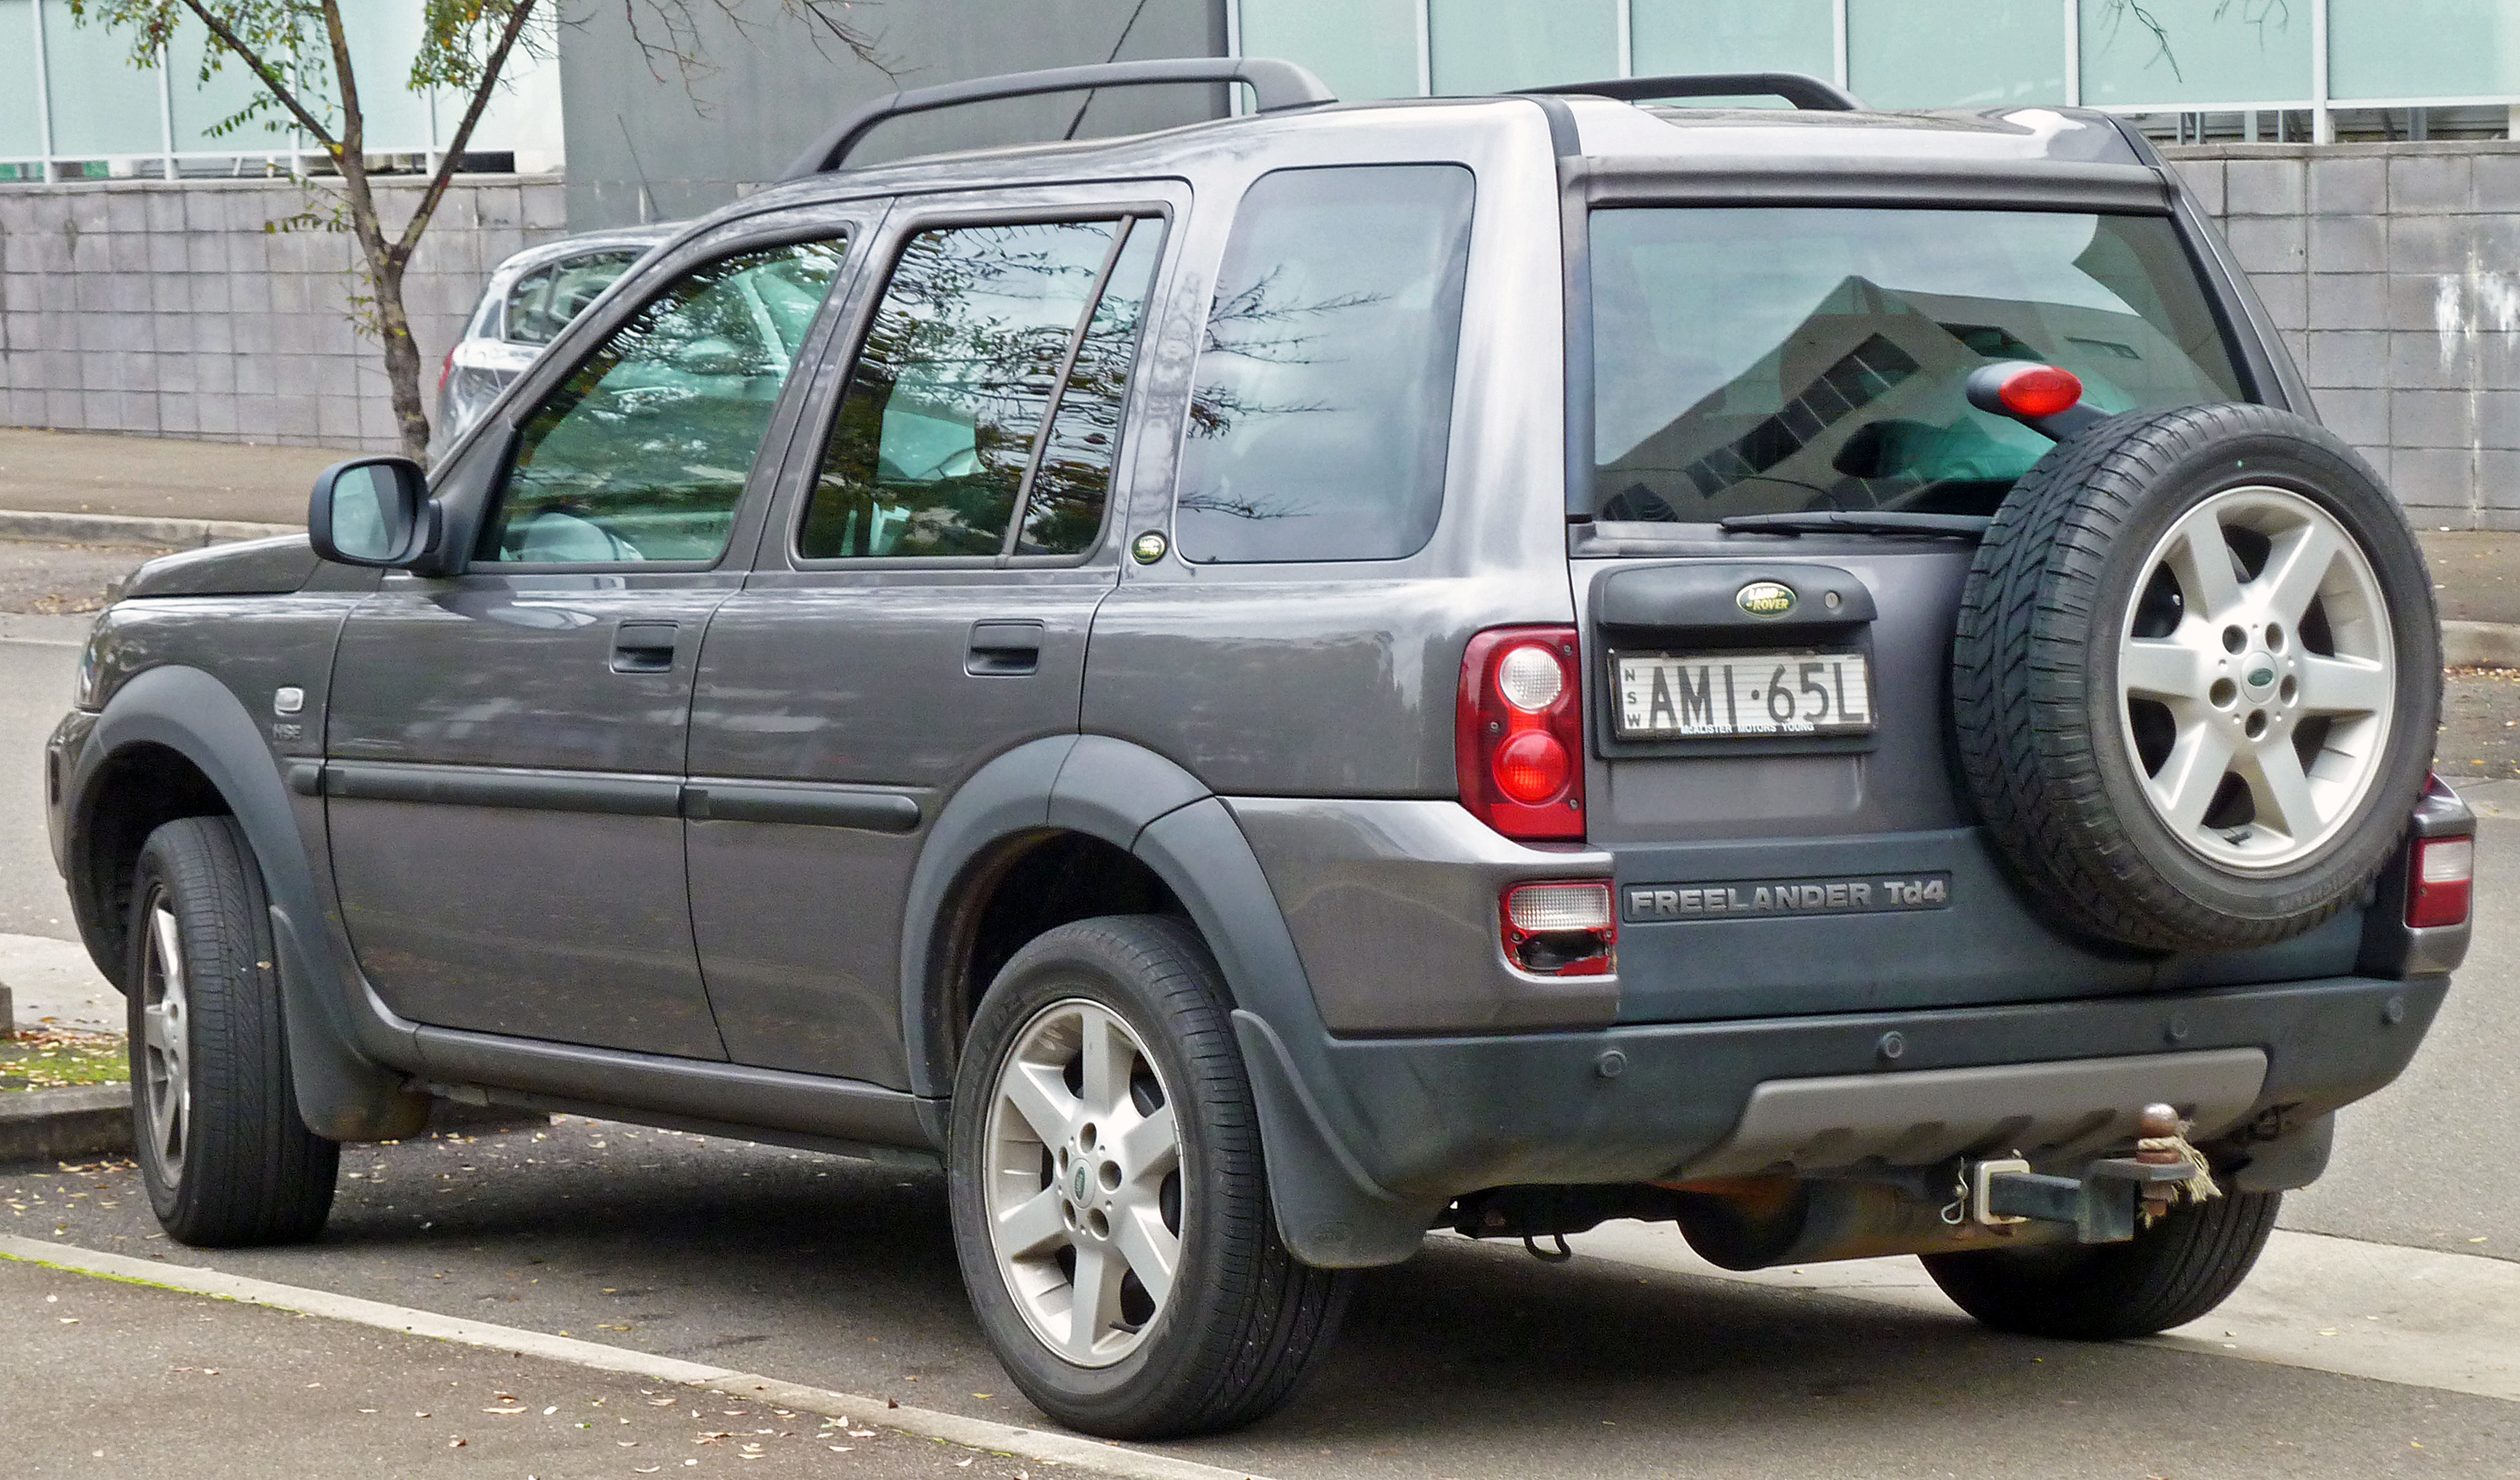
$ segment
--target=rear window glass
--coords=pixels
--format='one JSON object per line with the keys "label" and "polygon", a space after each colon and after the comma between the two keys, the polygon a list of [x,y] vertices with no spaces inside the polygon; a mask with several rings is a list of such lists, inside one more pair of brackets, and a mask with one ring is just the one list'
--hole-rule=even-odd
{"label": "rear window glass", "polygon": [[1881,509],[1986,514],[2052,443],[2033,429],[1968,406],[1962,384],[1971,370],[1995,360],[2040,361],[2068,369],[2084,381],[2087,401],[2109,413],[2243,398],[2227,343],[2168,218],[2049,212],[1821,207],[1654,207],[1597,211],[1591,219],[1596,383],[1596,510],[1602,518],[1702,522],[1752,513]]}
{"label": "rear window glass", "polygon": [[1425,543],[1440,513],[1473,195],[1472,173],[1454,164],[1302,168],[1264,175],[1246,193],[1225,254],[1202,344],[1177,500],[1176,537],[1184,558],[1204,562],[1372,560],[1409,556]]}

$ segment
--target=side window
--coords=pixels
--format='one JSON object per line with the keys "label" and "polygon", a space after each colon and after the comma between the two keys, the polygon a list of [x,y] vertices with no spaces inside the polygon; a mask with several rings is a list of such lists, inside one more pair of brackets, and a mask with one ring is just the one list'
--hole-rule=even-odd
{"label": "side window", "polygon": [[960,227],[919,233],[902,249],[832,424],[796,548],[804,559],[1081,554],[1093,546],[1102,525],[1128,378],[1164,228],[1160,218]]}
{"label": "side window", "polygon": [[1422,547],[1440,515],[1473,197],[1473,177],[1459,165],[1299,168],[1264,174],[1246,193],[1228,243],[1202,344],[1177,496],[1176,538],[1184,558],[1201,562],[1399,559]]}
{"label": "side window", "polygon": [[520,278],[508,294],[502,337],[511,342],[538,345],[548,343],[638,259],[637,250],[616,250],[586,254],[544,265]]}
{"label": "side window", "polygon": [[521,429],[502,506],[484,532],[478,560],[527,563],[713,560],[723,549],[753,459],[813,312],[836,277],[845,244],[828,241],[780,246],[714,261],[678,278],[620,327],[535,409]]}

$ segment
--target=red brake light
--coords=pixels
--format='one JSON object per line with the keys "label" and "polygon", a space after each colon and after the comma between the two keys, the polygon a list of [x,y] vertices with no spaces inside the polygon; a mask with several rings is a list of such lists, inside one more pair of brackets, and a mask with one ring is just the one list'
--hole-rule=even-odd
{"label": "red brake light", "polygon": [[2006,378],[1999,388],[1998,395],[2005,409],[2015,416],[2032,419],[2043,419],[2070,409],[2082,401],[2083,384],[2071,372],[2052,366],[2039,365],[2024,369]]}
{"label": "red brake light", "polygon": [[456,345],[451,345],[442,363],[441,374],[437,386],[437,394],[442,400],[446,385],[451,376],[456,350],[462,341],[459,337]]}
{"label": "red brake light", "polygon": [[1457,708],[1457,769],[1462,804],[1500,833],[1521,840],[1581,839],[1584,835],[1583,713],[1578,634],[1570,627],[1499,628],[1473,636],[1465,650]]}
{"label": "red brake light", "polygon": [[2416,839],[2410,858],[2405,919],[2408,927],[2423,928],[2459,924],[2469,918],[2472,888],[2474,842],[2472,836],[2450,836]]}

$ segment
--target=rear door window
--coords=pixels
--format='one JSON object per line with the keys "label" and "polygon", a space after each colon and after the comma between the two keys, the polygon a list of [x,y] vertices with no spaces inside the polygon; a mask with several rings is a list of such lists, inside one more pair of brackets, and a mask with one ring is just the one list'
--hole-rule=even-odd
{"label": "rear door window", "polygon": [[569,257],[535,269],[519,279],[508,294],[503,337],[512,342],[533,345],[547,344],[636,261],[642,253],[634,249],[615,249]]}
{"label": "rear door window", "polygon": [[1350,561],[1404,558],[1424,545],[1440,515],[1474,192],[1471,171],[1454,164],[1298,168],[1264,175],[1245,193],[1226,251],[1201,347],[1177,497],[1176,537],[1184,558],[1199,561]]}
{"label": "rear door window", "polygon": [[2000,359],[2048,362],[2080,377],[2089,402],[2109,413],[2244,398],[2228,346],[2168,217],[2055,212],[1829,207],[1656,207],[1597,210],[1591,219],[1597,511],[1602,518],[1703,522],[1745,514],[1835,509],[1986,514],[2053,443],[2029,427],[1968,406],[1962,385],[1971,370]]}
{"label": "rear door window", "polygon": [[797,554],[807,560],[1079,555],[1099,541],[1139,330],[1164,233],[1161,217],[980,225],[920,231],[902,247],[826,439],[821,466],[798,535]]}

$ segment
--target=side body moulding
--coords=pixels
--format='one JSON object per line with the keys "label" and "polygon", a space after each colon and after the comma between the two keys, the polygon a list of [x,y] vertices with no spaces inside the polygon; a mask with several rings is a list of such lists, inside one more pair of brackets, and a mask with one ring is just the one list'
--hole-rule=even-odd
{"label": "side body moulding", "polygon": [[[120,686],[100,716],[68,787],[72,816],[86,816],[97,802],[96,785],[110,758],[134,745],[158,745],[181,755],[198,768],[225,801],[250,844],[265,877],[278,951],[289,1049],[301,1115],[315,1133],[343,1142],[392,1139],[417,1133],[426,1122],[428,1099],[406,1089],[407,1077],[361,1052],[357,1002],[367,996],[365,984],[342,971],[324,931],[322,897],[281,777],[257,723],[223,684],[199,669],[172,665],[150,669]],[[86,859],[72,859],[74,887],[85,888]]]}
{"label": "side body moulding", "polygon": [[1304,1052],[1324,1035],[1311,990],[1274,894],[1227,804],[1180,766],[1143,747],[1104,736],[1054,737],[1019,746],[982,768],[941,810],[915,868],[906,918],[928,924],[906,934],[901,968],[906,1048],[913,1085],[941,1144],[960,1028],[949,977],[952,933],[999,861],[1027,836],[1061,830],[1095,836],[1134,855],[1179,898],[1212,951],[1234,998],[1233,1018],[1259,1112],[1280,1235],[1299,1260],[1327,1269],[1398,1263],[1416,1253],[1436,1208],[1403,1202],[1376,1186],[1333,1131],[1307,1086],[1322,1081]]}

